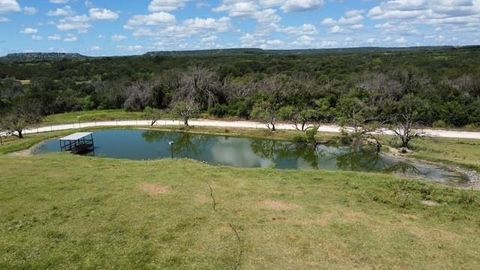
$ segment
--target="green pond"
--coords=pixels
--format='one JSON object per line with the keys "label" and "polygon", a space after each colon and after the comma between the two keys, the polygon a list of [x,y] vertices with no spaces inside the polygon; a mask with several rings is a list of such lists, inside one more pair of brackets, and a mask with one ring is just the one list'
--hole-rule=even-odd
{"label": "green pond", "polygon": [[[391,156],[368,151],[352,152],[349,147],[339,147],[324,145],[311,146],[306,144],[273,140],[218,136],[156,131],[132,130],[108,130],[94,132],[95,151],[91,155],[102,157],[137,160],[151,160],[167,158],[186,158],[200,161],[213,165],[220,165],[247,168],[269,168],[303,170],[335,170],[390,173],[413,178],[418,178],[450,184],[460,184],[466,181],[465,176],[442,167],[417,161],[406,160]],[[34,154],[42,154],[60,151],[60,145],[58,140],[51,140],[44,143],[34,150]]]}

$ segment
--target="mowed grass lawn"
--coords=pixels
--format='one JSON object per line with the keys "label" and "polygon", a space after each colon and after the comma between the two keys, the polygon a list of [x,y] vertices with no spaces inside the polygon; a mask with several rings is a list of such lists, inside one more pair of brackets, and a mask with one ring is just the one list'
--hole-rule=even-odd
{"label": "mowed grass lawn", "polygon": [[139,162],[73,156],[65,154],[54,154],[44,156],[24,157],[0,156],[0,269],[353,269],[480,269],[480,194],[475,191],[460,190],[414,181],[402,180],[388,175],[321,171],[301,172],[266,169],[236,169],[210,166],[187,160],[170,160]]}

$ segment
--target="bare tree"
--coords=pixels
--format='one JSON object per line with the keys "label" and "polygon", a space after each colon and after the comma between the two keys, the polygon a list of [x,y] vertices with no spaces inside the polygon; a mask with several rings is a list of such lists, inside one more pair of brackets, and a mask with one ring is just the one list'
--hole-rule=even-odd
{"label": "bare tree", "polygon": [[406,148],[410,148],[410,142],[415,138],[421,136],[421,132],[419,132],[414,128],[417,122],[425,108],[425,101],[423,101],[411,94],[408,94],[395,104],[395,111],[390,122],[389,128],[401,141],[401,147]]}
{"label": "bare tree", "polygon": [[123,106],[127,111],[141,111],[145,109],[149,104],[151,100],[152,96],[152,91],[153,87],[151,83],[147,82],[136,82],[128,87],[127,86],[126,92],[128,96]]}
{"label": "bare tree", "polygon": [[33,124],[40,122],[41,118],[40,109],[37,103],[32,100],[28,100],[23,97],[15,100],[12,104],[11,108],[2,114],[0,121],[0,128],[6,130],[7,132],[20,138],[24,138],[23,133],[24,129]]}
{"label": "bare tree", "polygon": [[213,72],[208,69],[197,66],[195,66],[185,73],[180,80],[179,86],[179,90],[177,94],[176,100],[181,100],[187,98],[193,98],[195,103],[201,108],[199,109],[205,109],[213,107],[218,101],[222,88],[217,74]]}

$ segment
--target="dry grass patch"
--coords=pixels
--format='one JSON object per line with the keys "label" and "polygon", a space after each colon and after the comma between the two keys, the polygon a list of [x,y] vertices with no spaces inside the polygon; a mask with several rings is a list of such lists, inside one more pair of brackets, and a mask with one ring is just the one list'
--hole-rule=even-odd
{"label": "dry grass patch", "polygon": [[194,199],[195,203],[199,205],[201,205],[206,204],[211,202],[211,198],[204,194],[197,194]]}
{"label": "dry grass patch", "polygon": [[260,208],[271,210],[280,211],[286,211],[299,209],[302,207],[296,204],[285,202],[273,200],[263,200],[265,201],[260,201],[258,204]]}
{"label": "dry grass patch", "polygon": [[157,185],[159,184],[142,183],[139,188],[142,191],[148,195],[154,197],[152,196],[164,195],[168,194],[172,192],[171,188],[167,186]]}
{"label": "dry grass patch", "polygon": [[440,205],[439,203],[434,201],[428,200],[422,200],[421,203],[423,205],[431,207],[435,207]]}

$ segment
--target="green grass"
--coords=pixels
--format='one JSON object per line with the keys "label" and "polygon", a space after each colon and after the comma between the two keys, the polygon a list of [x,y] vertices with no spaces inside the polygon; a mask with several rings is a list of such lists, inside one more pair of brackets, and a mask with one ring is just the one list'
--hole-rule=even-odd
{"label": "green grass", "polygon": [[[79,157],[63,154],[56,154],[38,157],[0,157],[0,216],[0,269],[237,269],[350,269],[354,268],[425,269],[480,269],[478,244],[480,240],[480,196],[478,192],[458,190],[412,181],[408,181],[385,175],[337,172],[303,172],[255,169],[237,169],[212,167],[189,161],[173,161],[139,162]],[[438,201],[439,206],[429,207],[421,204],[422,200]],[[216,203],[214,211],[212,195]]]}
{"label": "green grass", "polygon": [[[0,156],[0,269],[281,269],[453,269],[480,269],[478,244],[480,240],[480,192],[455,189],[417,181],[403,180],[390,175],[347,172],[301,171],[285,171],[269,169],[239,169],[209,166],[188,160],[139,162],[72,156],[64,153],[40,156]],[[414,157],[479,168],[480,142],[439,139],[422,139],[415,142]],[[24,140],[9,137],[0,148],[0,154],[22,150],[47,139],[71,133],[67,131],[27,136]],[[228,135],[290,139],[299,135],[295,132],[280,132],[273,134],[255,130],[193,128],[194,132]],[[436,202],[437,206],[425,206],[424,201]]]}
{"label": "green grass", "polygon": [[50,139],[71,133],[73,131],[64,131],[66,132],[61,132],[45,133],[33,135],[27,135],[22,139],[15,137],[3,137],[0,146],[0,155],[7,154],[28,149],[41,142]]}
{"label": "green grass", "polygon": [[464,166],[474,169],[480,172],[480,140],[451,139],[427,138],[424,138],[415,140],[414,144],[415,152],[411,155],[416,158]]}
{"label": "green grass", "polygon": [[104,121],[121,120],[138,120],[145,119],[145,114],[142,112],[129,112],[122,110],[98,110],[94,111],[84,111],[67,113],[51,115],[46,117],[41,124],[42,126],[49,125],[62,124],[84,122]]}

